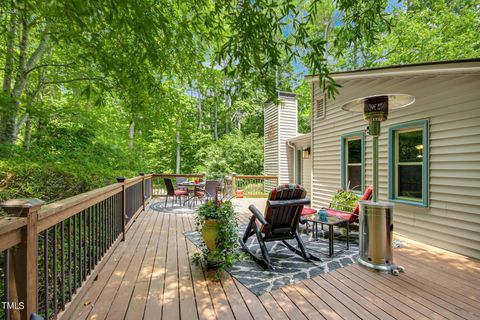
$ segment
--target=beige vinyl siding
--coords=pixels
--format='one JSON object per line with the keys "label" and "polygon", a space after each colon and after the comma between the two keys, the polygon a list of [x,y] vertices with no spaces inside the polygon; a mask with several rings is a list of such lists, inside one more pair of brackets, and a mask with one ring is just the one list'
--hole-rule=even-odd
{"label": "beige vinyl siding", "polygon": [[[267,102],[265,106],[264,115],[264,175],[278,175],[279,162],[278,151],[279,153],[278,144],[278,109],[276,105],[271,102]],[[274,187],[275,183],[271,182],[266,182],[265,187],[266,191]]]}
{"label": "beige vinyl siding", "polygon": [[[302,182],[302,185],[308,193],[308,197],[312,196],[311,195],[311,176],[312,172],[311,171],[312,155],[307,159],[303,159],[303,152],[302,155],[302,174],[301,178]],[[311,146],[311,137],[308,133],[308,135],[299,136],[290,143],[295,146],[296,150],[298,149],[303,150]],[[289,162],[289,166],[294,169],[295,174],[297,169],[295,169],[296,163],[295,164],[296,158],[295,161]],[[294,178],[289,182],[294,182],[295,180]]]}
{"label": "beige vinyl siding", "polygon": [[287,140],[296,136],[297,136],[297,100],[296,96],[287,96],[279,93],[280,104],[279,107],[279,150],[280,154],[279,175],[279,183],[287,183],[294,180],[294,168],[287,163],[295,161],[293,159],[294,156],[292,148],[287,145]]}
{"label": "beige vinyl siding", "polygon": [[[382,132],[379,141],[379,192],[380,200],[387,200],[388,192],[388,126],[420,119],[429,119],[429,171],[430,204],[428,208],[424,208],[396,203],[394,213],[395,231],[413,239],[480,259],[480,73],[467,72],[460,74],[402,76],[374,78],[366,76],[360,79],[338,81],[342,86],[336,100],[327,100],[326,119],[313,122],[312,130],[313,152],[313,205],[317,207],[328,205],[332,195],[341,185],[341,161],[340,138],[343,134],[366,129],[366,123],[361,115],[350,114],[340,109],[340,105],[352,99],[370,95],[386,93],[401,93],[410,94],[416,97],[416,101],[412,106],[391,113],[388,120],[382,123]],[[366,184],[370,185],[372,180],[371,163],[372,159],[371,138],[367,135],[365,152]],[[314,98],[322,96],[317,83],[314,83]]]}

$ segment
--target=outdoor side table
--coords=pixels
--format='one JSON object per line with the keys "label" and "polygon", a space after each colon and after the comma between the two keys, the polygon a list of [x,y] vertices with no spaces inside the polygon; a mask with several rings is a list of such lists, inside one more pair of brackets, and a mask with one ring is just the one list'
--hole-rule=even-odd
{"label": "outdoor side table", "polygon": [[[334,226],[346,225],[346,244],[341,250],[336,252],[337,254],[349,249],[349,220],[345,218],[334,216],[326,216],[325,220],[321,220],[319,214],[312,214],[301,217],[305,221],[313,223],[312,232],[313,237],[315,241],[319,241],[319,237],[318,226],[328,225],[329,231],[329,237],[328,235],[329,249],[328,256],[331,257],[334,255],[334,241],[335,237],[334,232]],[[318,251],[323,254],[326,254],[318,250],[310,249],[311,250]]]}

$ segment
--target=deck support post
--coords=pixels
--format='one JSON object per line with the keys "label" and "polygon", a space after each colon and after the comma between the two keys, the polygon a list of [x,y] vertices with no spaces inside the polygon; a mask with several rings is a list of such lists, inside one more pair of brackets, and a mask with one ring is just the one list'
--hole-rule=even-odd
{"label": "deck support post", "polygon": [[146,201],[145,194],[145,176],[144,172],[140,172],[139,175],[142,176],[142,203],[143,211],[145,211],[145,199]]}
{"label": "deck support post", "polygon": [[231,174],[232,178],[232,197],[235,198],[236,198],[236,173],[234,172]]}
{"label": "deck support post", "polygon": [[122,215],[121,219],[122,225],[122,241],[125,241],[126,218],[126,191],[125,182],[126,178],[124,177],[117,177],[117,182],[122,183],[122,202],[121,211]]}
{"label": "deck support post", "polygon": [[38,199],[18,199],[6,201],[0,204],[0,205],[9,215],[26,218],[27,225],[22,229],[22,242],[10,251],[9,280],[9,291],[10,299],[9,303],[14,303],[14,308],[6,311],[10,313],[10,318],[14,319],[29,320],[33,312],[37,312],[37,231],[38,211],[45,202]]}

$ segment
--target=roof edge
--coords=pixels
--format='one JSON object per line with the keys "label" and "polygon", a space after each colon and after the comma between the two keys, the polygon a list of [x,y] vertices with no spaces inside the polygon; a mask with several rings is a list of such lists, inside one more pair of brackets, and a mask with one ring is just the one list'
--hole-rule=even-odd
{"label": "roof edge", "polygon": [[[412,68],[425,66],[425,67],[441,65],[450,65],[474,63],[480,63],[480,58],[470,58],[472,59],[449,60],[420,63],[405,64],[386,66],[368,68],[352,70],[348,71],[341,71],[329,73],[332,77],[345,75],[356,74],[360,74],[364,73],[367,74],[372,73],[375,71],[402,69]],[[319,76],[319,74],[314,74],[312,75],[305,75],[304,78],[311,81],[315,78]],[[397,72],[401,72],[404,70],[400,70]]]}

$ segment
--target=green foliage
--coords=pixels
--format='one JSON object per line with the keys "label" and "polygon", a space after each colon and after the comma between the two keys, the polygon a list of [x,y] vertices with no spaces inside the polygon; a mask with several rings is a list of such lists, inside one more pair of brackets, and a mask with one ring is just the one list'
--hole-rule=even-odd
{"label": "green foliage", "polygon": [[339,190],[333,195],[332,200],[332,208],[337,210],[349,212],[352,212],[354,207],[357,205],[359,198],[357,195],[350,191]]}
{"label": "green foliage", "polygon": [[231,201],[222,202],[214,201],[210,201],[198,208],[195,220],[197,230],[200,231],[206,220],[217,220],[219,227],[219,231],[217,241],[217,248],[212,251],[205,247],[202,251],[202,255],[197,254],[193,256],[194,261],[198,263],[202,260],[206,261],[209,267],[216,269],[215,278],[219,280],[224,270],[232,266],[234,262],[238,259],[239,255],[237,248],[238,246],[238,237],[237,224],[234,210]]}
{"label": "green foliage", "polygon": [[196,166],[194,171],[199,172],[207,172],[208,175],[214,177],[222,177],[226,174],[234,172],[238,174],[252,175],[259,174],[263,171],[263,138],[255,134],[245,135],[237,131],[231,134],[223,136],[217,143],[212,143],[198,150],[194,159]]}

